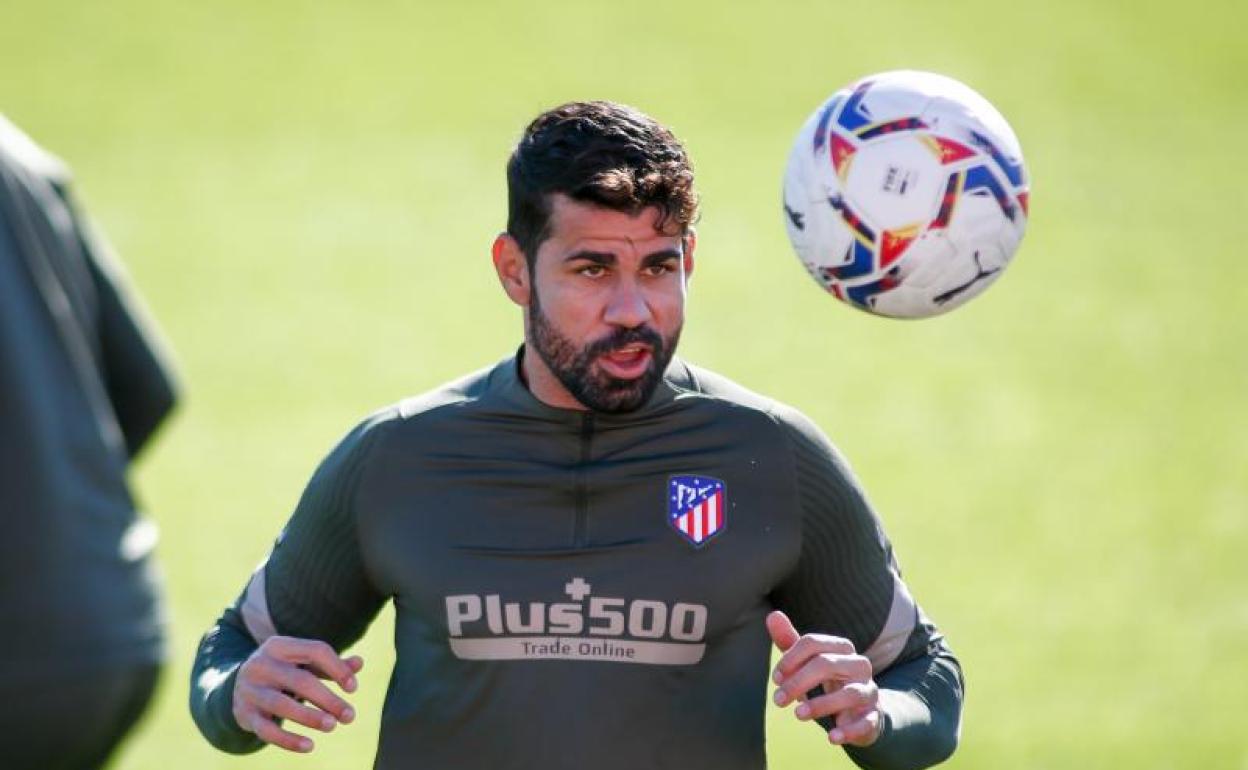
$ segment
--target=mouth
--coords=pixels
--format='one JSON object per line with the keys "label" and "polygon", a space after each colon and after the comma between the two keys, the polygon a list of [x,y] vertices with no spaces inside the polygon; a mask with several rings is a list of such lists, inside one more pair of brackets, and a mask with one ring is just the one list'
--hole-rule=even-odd
{"label": "mouth", "polygon": [[638,343],[630,343],[602,354],[598,360],[601,367],[612,378],[626,380],[638,378],[646,372],[652,359],[652,351],[649,345]]}

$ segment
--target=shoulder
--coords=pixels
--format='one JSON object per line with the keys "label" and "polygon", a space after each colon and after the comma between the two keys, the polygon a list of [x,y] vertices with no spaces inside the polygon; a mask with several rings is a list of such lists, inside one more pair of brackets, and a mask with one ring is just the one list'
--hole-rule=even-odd
{"label": "shoulder", "polygon": [[69,178],[68,168],[60,159],[40,146],[24,132],[0,113],[0,157],[7,167],[23,171],[27,174],[48,179],[58,184],[67,183]]}
{"label": "shoulder", "polygon": [[426,431],[410,429],[440,418],[457,406],[470,403],[479,396],[490,369],[469,375],[420,395],[408,398],[372,412],[341,437],[319,464],[309,485],[315,489],[354,489],[382,457],[396,449],[401,452],[412,445],[412,438]]}
{"label": "shoulder", "polygon": [[779,436],[803,471],[852,478],[852,472],[846,459],[822,429],[807,415],[795,407],[749,389],[720,374],[681,361],[686,375],[672,378],[673,385],[681,391],[677,397],[678,401],[696,400],[726,410],[756,414],[759,418],[758,423],[770,426],[772,434]]}
{"label": "shoulder", "polygon": [[679,360],[673,368],[669,380],[678,393],[677,400],[697,399],[721,403],[728,406],[753,410],[768,415],[777,404],[775,400],[751,390],[727,377],[707,369]]}
{"label": "shoulder", "polygon": [[414,428],[429,427],[456,419],[484,399],[490,390],[492,381],[506,362],[465,375],[421,394],[408,397],[373,412],[356,425],[340,442],[337,451],[346,451],[353,454],[365,454],[375,444],[385,442],[390,435],[407,433]]}
{"label": "shoulder", "polygon": [[752,390],[718,373],[681,361],[685,375],[672,378],[673,384],[679,391],[678,401],[700,401],[726,409],[741,410],[756,413],[787,435],[823,435],[815,423],[797,408]]}
{"label": "shoulder", "polygon": [[422,422],[444,416],[447,410],[469,407],[478,402],[489,392],[491,383],[501,368],[509,364],[511,359],[501,363],[467,374],[424,393],[406,398],[383,411],[388,418],[402,422]]}

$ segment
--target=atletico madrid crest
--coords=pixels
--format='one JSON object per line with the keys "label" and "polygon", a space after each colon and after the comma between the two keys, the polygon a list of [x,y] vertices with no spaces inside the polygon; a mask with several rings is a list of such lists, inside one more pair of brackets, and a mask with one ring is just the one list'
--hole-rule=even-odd
{"label": "atletico madrid crest", "polygon": [[691,475],[670,476],[668,502],[668,521],[672,528],[694,546],[701,546],[726,527],[726,487],[723,481],[715,478]]}

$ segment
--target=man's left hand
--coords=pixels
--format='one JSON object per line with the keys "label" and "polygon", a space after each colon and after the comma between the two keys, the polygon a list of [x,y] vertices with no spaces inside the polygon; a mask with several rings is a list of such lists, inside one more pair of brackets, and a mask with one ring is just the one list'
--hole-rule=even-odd
{"label": "man's left hand", "polygon": [[[839,637],[817,634],[800,635],[784,612],[773,611],[766,618],[767,629],[774,643],[783,654],[773,673],[773,681],[778,687],[773,702],[782,707],[796,702],[795,716],[805,721],[828,717],[835,718],[835,727],[828,732],[830,742],[840,745],[869,746],[878,739],[884,719],[878,707],[879,691],[872,677],[872,666],[867,658],[858,654],[850,641]],[[814,697],[812,691],[821,686],[824,692]]]}

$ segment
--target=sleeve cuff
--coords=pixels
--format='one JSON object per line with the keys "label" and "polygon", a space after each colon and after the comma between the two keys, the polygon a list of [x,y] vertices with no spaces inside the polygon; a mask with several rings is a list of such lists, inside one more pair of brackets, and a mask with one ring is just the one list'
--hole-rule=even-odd
{"label": "sleeve cuff", "polygon": [[206,734],[212,744],[223,751],[234,754],[244,754],[256,752],[266,744],[254,734],[240,727],[234,717],[232,709],[233,694],[238,671],[241,666],[236,665],[227,678],[211,691],[207,699],[207,715],[210,729]]}

